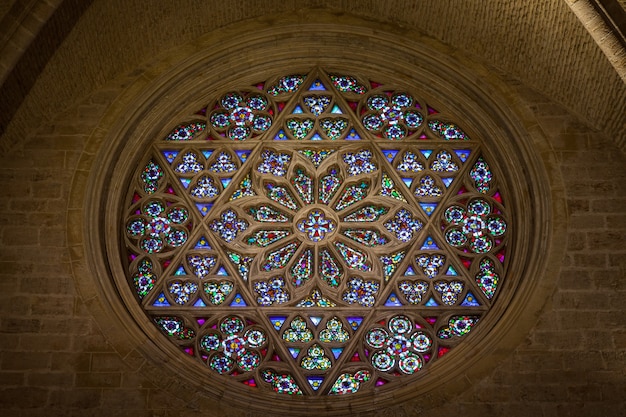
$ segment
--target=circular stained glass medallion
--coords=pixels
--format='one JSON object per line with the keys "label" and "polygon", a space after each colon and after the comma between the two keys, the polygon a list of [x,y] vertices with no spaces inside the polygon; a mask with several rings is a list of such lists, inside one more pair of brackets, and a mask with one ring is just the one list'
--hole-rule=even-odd
{"label": "circular stained glass medallion", "polygon": [[481,142],[464,131],[461,122],[435,108],[408,88],[371,82],[368,78],[316,69],[307,73],[280,76],[222,94],[155,141],[137,168],[129,189],[123,228],[128,283],[147,316],[184,355],[191,356],[206,374],[273,395],[324,396],[365,392],[421,375],[474,332],[496,301],[506,273],[510,228],[504,185]]}

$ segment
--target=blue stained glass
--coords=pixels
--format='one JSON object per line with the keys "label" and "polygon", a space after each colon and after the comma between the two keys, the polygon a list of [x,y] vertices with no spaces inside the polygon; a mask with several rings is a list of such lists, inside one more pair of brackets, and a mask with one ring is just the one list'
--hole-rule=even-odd
{"label": "blue stained glass", "polygon": [[289,139],[284,131],[282,129],[275,135],[274,140],[287,140]]}
{"label": "blue stained glass", "polygon": [[431,297],[425,304],[425,306],[430,307],[435,307],[440,305]]}
{"label": "blue stained glass", "polygon": [[331,348],[331,351],[335,359],[338,359],[339,357],[343,352],[344,348]]}
{"label": "blue stained glass", "polygon": [[314,391],[316,391],[320,388],[323,383],[324,379],[323,377],[315,376],[309,376],[308,375],[307,380]]}
{"label": "blue stained glass", "polygon": [[247,303],[245,301],[243,297],[240,293],[237,293],[234,297],[233,301],[230,304],[231,307],[247,307]]}
{"label": "blue stained glass", "polygon": [[438,250],[439,248],[435,241],[431,236],[427,236],[423,243],[421,247],[422,250]]}
{"label": "blue stained glass", "polygon": [[353,128],[348,134],[345,139],[346,140],[360,140],[361,138],[358,134]]}
{"label": "blue stained glass", "polygon": [[211,209],[213,205],[212,203],[207,204],[197,203],[195,204],[202,215],[203,217],[206,216]]}
{"label": "blue stained glass", "polygon": [[233,178],[221,178],[220,181],[222,185],[223,188],[226,189],[230,183],[232,179]]}
{"label": "blue stained glass", "polygon": [[454,151],[459,158],[462,162],[465,162],[469,156],[471,152],[471,150],[465,149],[463,150],[456,150]]}
{"label": "blue stained glass", "polygon": [[471,307],[480,306],[480,305],[476,299],[476,297],[470,292],[468,292],[465,298],[461,304],[461,306],[467,306]]}
{"label": "blue stained glass", "polygon": [[427,160],[429,158],[433,151],[434,150],[420,150],[420,151],[424,156]]}
{"label": "blue stained glass", "polygon": [[384,150],[382,151],[386,159],[391,163],[395,158],[399,151],[397,150]]}
{"label": "blue stained glass", "polygon": [[402,306],[402,304],[396,294],[392,292],[385,303],[385,306],[398,307]]}
{"label": "blue stained glass", "polygon": [[317,79],[310,85],[309,91],[325,91],[326,89],[324,85],[321,80]]}
{"label": "blue stained glass", "polygon": [[247,161],[247,159],[249,156],[251,152],[250,150],[235,150],[235,152],[241,161],[242,163]]}
{"label": "blue stained glass", "polygon": [[170,150],[164,150],[162,152],[168,162],[171,164],[179,153],[178,151]]}
{"label": "blue stained glass", "polygon": [[304,113],[303,109],[298,105],[297,104],[292,112],[292,114],[300,114]]}
{"label": "blue stained glass", "polygon": [[191,179],[185,178],[180,178],[180,180],[182,184],[185,188],[188,188],[191,182]]}
{"label": "blue stained glass", "polygon": [[269,319],[272,325],[277,331],[281,329],[282,326],[287,318],[286,316],[269,316]]}
{"label": "blue stained glass", "polygon": [[312,323],[317,327],[321,321],[322,319],[322,317],[314,316],[310,316],[312,317],[309,317]]}
{"label": "blue stained glass", "polygon": [[430,217],[438,205],[438,203],[419,203],[420,206],[426,215]]}
{"label": "blue stained glass", "polygon": [[363,320],[363,317],[352,316],[346,318],[351,328],[355,331],[359,328]]}
{"label": "blue stained glass", "polygon": [[154,307],[166,307],[170,306],[170,305],[165,296],[164,293],[160,293],[156,299],[153,304]]}

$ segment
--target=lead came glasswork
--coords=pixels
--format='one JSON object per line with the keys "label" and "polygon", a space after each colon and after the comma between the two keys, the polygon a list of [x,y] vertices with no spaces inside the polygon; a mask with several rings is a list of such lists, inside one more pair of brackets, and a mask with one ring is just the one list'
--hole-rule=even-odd
{"label": "lead came glasswork", "polygon": [[488,148],[464,132],[465,124],[440,109],[435,112],[416,92],[348,74],[329,74],[317,68],[308,74],[284,74],[219,93],[206,107],[208,111],[187,116],[163,130],[169,132],[147,149],[130,180],[121,228],[129,289],[163,335],[213,377],[222,379],[228,389],[240,386],[269,395],[336,396],[370,391],[382,384],[404,384],[444,357],[480,325],[498,296],[507,273],[508,260],[516,255],[508,245],[513,216],[506,204],[506,188]]}

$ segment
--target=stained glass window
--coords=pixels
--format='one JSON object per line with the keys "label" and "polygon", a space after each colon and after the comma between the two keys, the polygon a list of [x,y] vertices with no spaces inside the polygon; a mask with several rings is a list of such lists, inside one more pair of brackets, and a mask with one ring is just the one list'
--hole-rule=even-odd
{"label": "stained glass window", "polygon": [[130,182],[123,226],[128,284],[148,317],[164,335],[209,375],[273,395],[320,396],[347,395],[405,382],[423,372],[470,336],[496,301],[507,271],[510,227],[505,190],[481,140],[464,131],[463,121],[435,108],[407,86],[389,85],[360,76],[315,69],[307,73],[287,74],[224,92],[194,114],[185,115],[149,148]]}

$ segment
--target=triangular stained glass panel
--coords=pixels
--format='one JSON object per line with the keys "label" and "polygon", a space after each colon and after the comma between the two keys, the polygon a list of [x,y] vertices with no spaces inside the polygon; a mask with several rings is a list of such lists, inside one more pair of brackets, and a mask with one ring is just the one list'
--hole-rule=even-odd
{"label": "triangular stained glass panel", "polygon": [[177,276],[187,275],[187,274],[183,266],[181,264],[175,272],[174,275]]}
{"label": "triangular stained glass panel", "polygon": [[420,206],[426,215],[430,217],[435,210],[438,205],[437,203],[419,203]]}
{"label": "triangular stained glass panel", "polygon": [[358,134],[354,129],[351,129],[347,136],[346,135],[345,140],[361,140],[361,138]]}
{"label": "triangular stained glass panel", "polygon": [[296,106],[292,112],[292,114],[300,114],[304,113],[304,112],[300,105],[296,105]]}
{"label": "triangular stained glass panel", "polygon": [[275,329],[275,330],[279,331],[284,323],[287,317],[285,316],[269,316],[269,319],[272,325]]}
{"label": "triangular stained glass panel", "polygon": [[164,293],[162,292],[161,292],[156,299],[153,304],[154,307],[169,307],[170,305],[166,298]]}
{"label": "triangular stained glass panel", "polygon": [[197,249],[203,249],[210,250],[212,249],[208,241],[205,236],[202,236],[197,242],[194,248]]}
{"label": "triangular stained glass panel", "polygon": [[431,297],[425,304],[425,306],[430,307],[434,307],[439,305],[435,300],[435,299]]}
{"label": "triangular stained glass panel", "polygon": [[331,351],[335,359],[338,359],[341,355],[344,349],[345,348],[331,348]]}
{"label": "triangular stained glass panel", "polygon": [[212,203],[197,203],[195,204],[202,215],[203,217],[206,216],[211,209],[213,205]]}
{"label": "triangular stained glass panel", "polygon": [[461,304],[461,306],[475,307],[480,305],[476,299],[476,297],[470,292],[468,292],[464,300]]}
{"label": "triangular stained glass panel", "polygon": [[301,350],[300,348],[290,347],[288,349],[292,357],[295,359],[297,358]]}
{"label": "triangular stained glass panel", "polygon": [[200,297],[196,302],[195,304],[194,302],[194,307],[206,307],[206,305]]}
{"label": "triangular stained glass panel", "polygon": [[178,151],[170,150],[163,150],[162,152],[167,161],[171,164],[179,153]]}
{"label": "triangular stained glass panel", "polygon": [[416,274],[412,266],[408,266],[404,274],[404,276],[415,276]]}
{"label": "triangular stained glass panel", "polygon": [[220,181],[224,189],[226,189],[230,183],[232,179],[233,178],[220,178]]}
{"label": "triangular stained glass panel", "polygon": [[421,247],[422,250],[438,250],[440,249],[433,238],[431,236],[427,236],[422,246]]}
{"label": "triangular stained glass panel", "polygon": [[220,266],[216,273],[217,276],[229,276],[228,272],[226,270],[223,266]]}
{"label": "triangular stained glass panel", "polygon": [[404,184],[410,189],[410,188],[412,184],[413,180],[412,178],[403,177],[401,178]]}
{"label": "triangular stained glass panel", "polygon": [[456,150],[454,151],[459,158],[462,162],[465,162],[470,155],[471,151],[466,149],[464,150]]}
{"label": "triangular stained glass panel", "polygon": [[237,293],[234,298],[232,302],[230,304],[231,307],[247,307],[248,305],[245,301],[243,297],[240,293]]}
{"label": "triangular stained glass panel", "polygon": [[313,390],[316,391],[320,388],[323,383],[324,379],[323,377],[317,376],[309,376],[308,375],[307,380]]}
{"label": "triangular stained glass panel", "polygon": [[385,306],[392,307],[400,307],[403,305],[402,304],[399,300],[398,296],[393,292],[392,292],[385,303]]}
{"label": "triangular stained glass panel", "polygon": [[288,137],[284,131],[282,129],[275,135],[274,140],[282,141],[283,140],[288,140]]}
{"label": "triangular stained glass panel", "polygon": [[321,136],[316,132],[310,139],[310,140],[315,141],[319,141],[323,140]]}
{"label": "triangular stained glass panel", "polygon": [[311,316],[310,319],[313,324],[317,327],[321,321],[322,319],[322,317],[316,316]]}
{"label": "triangular stained glass panel", "polygon": [[244,163],[246,162],[251,152],[251,150],[237,150],[235,151],[240,160]]}
{"label": "triangular stained glass panel", "polygon": [[458,274],[454,267],[450,265],[447,270],[445,275],[453,276],[457,276]]}
{"label": "triangular stained glass panel", "polygon": [[334,114],[344,114],[338,105],[334,105],[331,110],[331,113]]}
{"label": "triangular stained glass panel", "polygon": [[397,150],[383,150],[383,153],[386,159],[391,163],[392,163],[399,151]]}
{"label": "triangular stained glass panel", "polygon": [[310,85],[309,91],[323,91],[327,90],[321,80],[317,79]]}
{"label": "triangular stained glass panel", "polygon": [[433,151],[434,150],[420,150],[420,151],[424,156],[427,160],[429,158]]}
{"label": "triangular stained glass panel", "polygon": [[452,177],[443,177],[441,179],[446,187],[447,189],[453,181],[455,179]]}
{"label": "triangular stained glass panel", "polygon": [[348,323],[351,328],[356,331],[360,326],[363,320],[363,317],[353,316],[349,317],[347,317]]}
{"label": "triangular stained glass panel", "polygon": [[180,181],[184,187],[184,188],[188,188],[191,182],[191,179],[184,178],[180,178]]}
{"label": "triangular stained glass panel", "polygon": [[212,155],[213,151],[214,150],[203,150],[201,151],[205,158],[206,159],[207,159]]}

